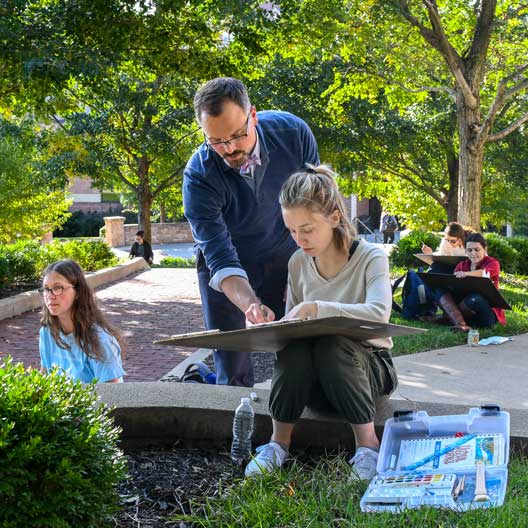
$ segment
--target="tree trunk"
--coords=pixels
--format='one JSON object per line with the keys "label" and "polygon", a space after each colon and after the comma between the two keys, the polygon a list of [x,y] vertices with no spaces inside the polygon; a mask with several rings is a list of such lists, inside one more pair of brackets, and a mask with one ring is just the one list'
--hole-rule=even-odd
{"label": "tree trunk", "polygon": [[150,242],[152,241],[151,232],[151,210],[153,199],[149,186],[148,173],[149,169],[149,165],[146,157],[143,157],[138,160],[138,172],[139,184],[136,189],[136,194],[138,202],[138,219],[139,229],[144,230],[144,239]]}
{"label": "tree trunk", "polygon": [[449,180],[449,187],[447,193],[445,210],[446,209],[448,223],[458,221],[458,199],[459,177],[459,159],[454,151],[450,150],[447,156],[447,165]]}
{"label": "tree trunk", "polygon": [[474,109],[465,105],[462,95],[458,93],[457,97],[459,136],[460,149],[459,158],[458,217],[458,221],[463,225],[469,226],[476,230],[480,231],[481,221],[481,187],[483,164],[484,145],[473,141],[480,127],[481,119],[479,105]]}
{"label": "tree trunk", "polygon": [[160,205],[160,223],[165,223],[167,222],[167,218],[165,206],[163,202],[161,202]]}

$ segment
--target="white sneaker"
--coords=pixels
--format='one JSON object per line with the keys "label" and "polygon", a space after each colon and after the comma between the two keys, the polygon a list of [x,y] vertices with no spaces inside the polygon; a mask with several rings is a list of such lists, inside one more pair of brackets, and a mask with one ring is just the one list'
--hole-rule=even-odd
{"label": "white sneaker", "polygon": [[370,481],[376,474],[376,469],[379,453],[367,447],[359,447],[356,451],[355,455],[348,461],[352,466],[351,480],[361,480]]}
{"label": "white sneaker", "polygon": [[272,441],[267,444],[260,446],[256,448],[256,455],[248,464],[245,469],[245,476],[248,477],[260,475],[267,472],[270,472],[282,466],[288,456],[288,452],[281,447],[278,443]]}

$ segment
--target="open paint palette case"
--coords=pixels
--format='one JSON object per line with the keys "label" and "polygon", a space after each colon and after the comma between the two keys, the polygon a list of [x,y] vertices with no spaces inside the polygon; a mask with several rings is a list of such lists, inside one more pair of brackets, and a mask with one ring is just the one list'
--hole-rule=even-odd
{"label": "open paint palette case", "polygon": [[427,506],[463,511],[476,508],[496,507],[503,504],[506,491],[508,473],[510,416],[495,405],[486,405],[479,408],[471,408],[467,414],[431,417],[424,411],[396,411],[393,418],[386,421],[377,467],[377,474],[370,483],[360,502],[361,510],[365,512],[395,512]]}

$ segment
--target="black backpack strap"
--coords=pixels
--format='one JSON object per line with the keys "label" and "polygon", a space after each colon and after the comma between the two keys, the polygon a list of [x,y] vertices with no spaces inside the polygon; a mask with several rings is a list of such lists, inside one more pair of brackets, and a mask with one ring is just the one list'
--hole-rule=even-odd
{"label": "black backpack strap", "polygon": [[402,308],[394,299],[394,295],[401,282],[406,278],[406,274],[403,275],[395,279],[391,287],[393,299],[392,302],[392,309],[397,312],[400,313],[402,312]]}

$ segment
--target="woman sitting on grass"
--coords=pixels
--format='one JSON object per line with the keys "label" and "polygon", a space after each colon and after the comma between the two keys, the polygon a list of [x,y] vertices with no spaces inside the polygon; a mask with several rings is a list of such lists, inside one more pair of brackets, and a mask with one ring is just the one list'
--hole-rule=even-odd
{"label": "woman sitting on grass", "polygon": [[56,365],[72,378],[87,383],[97,380],[99,382],[123,382],[122,377],[125,373],[122,366],[120,340],[120,335],[107,321],[97,304],[94,293],[86,281],[83,271],[77,263],[71,260],[64,260],[53,263],[46,268],[41,291],[44,301],[42,314],[39,345],[42,371],[46,372]]}
{"label": "woman sitting on grass", "polygon": [[[450,321],[456,329],[467,331],[473,326],[478,327],[490,327],[499,322],[502,326],[506,324],[504,309],[491,307],[486,298],[477,292],[470,293],[457,303],[450,292],[443,292],[438,302],[440,306]],[[497,289],[499,286],[500,264],[498,260],[487,255],[487,243],[483,235],[479,233],[470,233],[466,239],[465,246],[468,257],[456,266],[454,273],[457,278],[463,278],[469,276],[490,278]]]}
{"label": "woman sitting on grass", "polygon": [[[387,257],[380,246],[353,239],[353,229],[347,218],[346,210],[330,168],[324,165],[294,174],[284,183],[279,198],[285,223],[300,249],[290,258],[285,319],[304,319],[340,315],[387,323],[390,317],[392,300]],[[296,422],[307,405],[318,408],[332,408],[351,423],[356,441],[356,454],[350,461],[354,469],[352,478],[369,480],[375,475],[380,443],[373,428],[376,404],[390,395],[397,385],[397,379],[390,352],[393,340],[385,338],[361,342],[336,335],[294,340],[276,355],[269,405],[273,423],[273,434],[269,443],[258,448],[256,457],[246,467],[246,477],[279,468],[287,458],[292,434]],[[249,322],[257,322],[254,305],[246,314]]]}

